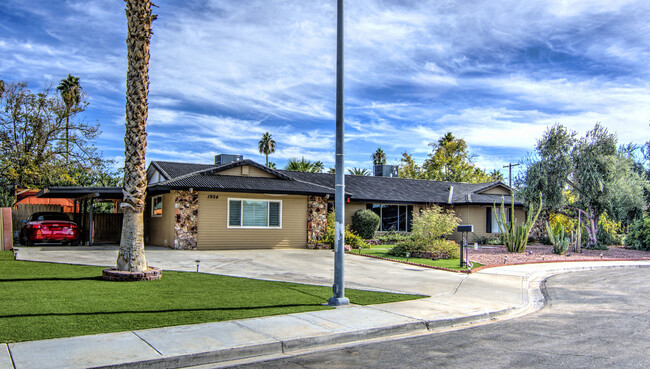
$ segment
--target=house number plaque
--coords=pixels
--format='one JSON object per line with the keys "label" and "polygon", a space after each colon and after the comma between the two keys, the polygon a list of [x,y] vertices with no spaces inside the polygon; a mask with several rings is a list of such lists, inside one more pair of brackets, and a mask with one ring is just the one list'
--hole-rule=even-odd
{"label": "house number plaque", "polygon": [[219,196],[217,195],[208,194],[207,197],[209,199],[218,199]]}

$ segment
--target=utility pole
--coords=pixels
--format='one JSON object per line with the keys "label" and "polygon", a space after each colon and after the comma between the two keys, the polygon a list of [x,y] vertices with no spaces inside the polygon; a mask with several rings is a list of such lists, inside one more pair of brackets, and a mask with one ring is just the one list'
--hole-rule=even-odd
{"label": "utility pole", "polygon": [[344,155],[344,26],[344,0],[337,0],[337,59],[336,82],[336,150],[335,173],[335,236],[334,234],[335,258],[333,294],[335,295],[328,300],[328,305],[332,306],[349,305],[349,299],[345,297],[344,276],[344,256],[345,226],[344,228],[345,192]]}
{"label": "utility pole", "polygon": [[509,163],[509,165],[505,166],[502,167],[505,168],[509,168],[509,187],[512,188],[512,167],[521,165],[519,163],[515,164]]}

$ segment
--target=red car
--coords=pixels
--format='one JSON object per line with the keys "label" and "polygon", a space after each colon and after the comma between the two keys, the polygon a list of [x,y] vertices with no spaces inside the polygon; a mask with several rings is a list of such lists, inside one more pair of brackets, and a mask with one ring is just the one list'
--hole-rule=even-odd
{"label": "red car", "polygon": [[31,215],[30,219],[25,221],[20,233],[20,242],[24,245],[33,245],[36,243],[56,243],[80,245],[80,231],[78,225],[70,220],[68,216],[64,213],[50,212],[38,212]]}

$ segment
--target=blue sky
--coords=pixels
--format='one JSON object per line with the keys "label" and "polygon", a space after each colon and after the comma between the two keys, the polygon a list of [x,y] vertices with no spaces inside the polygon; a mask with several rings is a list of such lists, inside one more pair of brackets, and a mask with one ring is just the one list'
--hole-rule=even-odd
{"label": "blue sky", "polygon": [[[650,138],[650,25],[650,2],[643,0],[499,0],[448,1],[440,0],[351,0],[346,1],[346,166],[371,168],[371,152],[382,146],[390,163],[398,163],[402,152],[411,152],[419,163],[431,152],[427,145],[449,131],[466,140],[477,165],[489,171],[522,159],[549,125],[559,122],[583,134],[597,122],[618,133],[619,141],[641,144]],[[147,159],[210,163],[217,153],[236,153],[263,163],[256,142],[268,130],[277,142],[277,150],[269,159],[283,168],[287,159],[304,157],[334,166],[336,19],[336,0],[158,0],[151,48],[149,137]],[[68,73],[78,76],[90,99],[86,120],[100,123],[103,132],[97,143],[106,156],[123,162],[123,149],[126,60],[124,3],[117,0],[3,0],[0,4],[0,80],[28,82],[33,92],[66,77]]]}

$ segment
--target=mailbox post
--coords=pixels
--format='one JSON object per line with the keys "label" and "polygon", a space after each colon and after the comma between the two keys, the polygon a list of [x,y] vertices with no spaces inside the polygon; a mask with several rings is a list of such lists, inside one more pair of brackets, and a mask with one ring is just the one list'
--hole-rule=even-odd
{"label": "mailbox post", "polygon": [[464,255],[466,251],[467,239],[467,235],[469,232],[473,232],[473,225],[460,225],[457,227],[457,231],[462,233],[462,240],[460,246],[460,266],[461,268],[467,265],[467,255]]}

